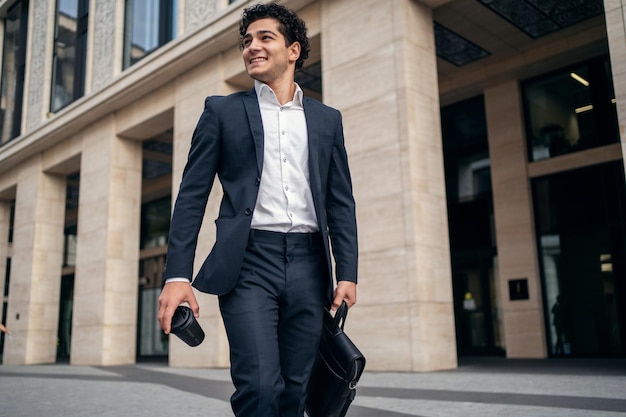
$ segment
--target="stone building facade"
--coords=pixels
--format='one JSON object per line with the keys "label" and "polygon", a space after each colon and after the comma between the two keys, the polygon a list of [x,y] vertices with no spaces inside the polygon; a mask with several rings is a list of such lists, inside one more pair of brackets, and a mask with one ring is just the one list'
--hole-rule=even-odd
{"label": "stone building facade", "polygon": [[[570,10],[542,9],[532,1],[516,1],[540,19],[530,24],[485,0],[283,0],[307,22],[313,50],[298,79],[306,93],[342,111],[357,206],[360,248],[359,302],[351,312],[346,330],[367,356],[369,370],[421,371],[456,368],[459,354],[496,354],[514,358],[541,358],[564,355],[623,356],[626,351],[626,266],[624,214],[618,211],[587,234],[587,221],[596,214],[569,200],[549,200],[559,188],[557,179],[585,169],[609,169],[598,174],[623,193],[626,111],[626,0],[570,2]],[[2,361],[7,364],[34,364],[68,360],[71,364],[110,365],[134,363],[138,357],[168,358],[171,366],[228,367],[228,348],[215,297],[200,294],[201,319],[208,338],[194,350],[157,331],[156,302],[165,256],[167,223],[204,98],[250,88],[238,46],[238,18],[254,0],[97,1],[5,0],[0,3],[3,20],[3,135],[0,147],[0,237],[0,288],[5,294],[1,319],[14,335],[2,341]],[[588,99],[610,98],[602,114],[615,129],[598,133],[601,124],[568,114],[578,133],[562,154],[550,149],[554,136],[537,143],[531,132],[541,116],[555,122],[555,102],[577,88],[559,85],[561,72],[603,82]],[[601,272],[602,287],[592,310],[565,315],[588,324],[568,325],[564,342],[552,308],[559,293],[575,303],[596,289],[585,277]],[[203,259],[211,246],[220,193],[217,186],[209,201],[196,259]],[[604,189],[598,195],[611,211],[624,198],[604,181],[578,191]],[[574,229],[562,228],[567,215],[548,215],[563,206],[583,212]],[[597,237],[598,254],[575,238],[576,233]],[[58,28],[63,28],[76,43],[70,55]],[[62,80],[64,58],[73,65],[70,84]],[[12,63],[20,57],[7,51],[8,45],[20,45],[24,65]],[[152,21],[158,40],[153,42],[140,36],[149,29]],[[582,261],[573,271],[559,265],[562,259]],[[74,96],[55,108],[59,96],[57,87]],[[157,15],[145,14],[148,3],[159,5]],[[574,287],[562,276],[581,273]],[[579,340],[593,330],[592,345]],[[475,223],[469,213],[480,202]],[[486,242],[472,242],[472,236],[486,236]],[[77,5],[66,14],[59,13],[70,3]]]}

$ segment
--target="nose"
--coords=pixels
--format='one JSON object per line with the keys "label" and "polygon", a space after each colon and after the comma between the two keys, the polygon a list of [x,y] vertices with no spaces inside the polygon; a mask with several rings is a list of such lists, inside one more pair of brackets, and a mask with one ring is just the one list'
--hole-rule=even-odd
{"label": "nose", "polygon": [[248,48],[249,52],[255,52],[259,50],[258,44],[257,43],[253,41],[249,46]]}
{"label": "nose", "polygon": [[250,42],[247,49],[254,51],[259,50],[260,48],[260,43],[256,38],[252,38],[250,41]]}

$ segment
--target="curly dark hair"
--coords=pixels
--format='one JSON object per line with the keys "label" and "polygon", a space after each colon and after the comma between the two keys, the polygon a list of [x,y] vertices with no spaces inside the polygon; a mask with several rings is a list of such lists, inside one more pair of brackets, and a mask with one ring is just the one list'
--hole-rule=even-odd
{"label": "curly dark hair", "polygon": [[247,31],[249,25],[254,21],[265,18],[276,18],[279,22],[279,30],[286,40],[286,47],[298,41],[302,48],[301,49],[300,55],[295,65],[296,70],[302,68],[304,62],[308,57],[310,50],[310,46],[305,22],[293,11],[281,5],[272,3],[268,4],[258,4],[250,7],[243,10],[239,28],[241,42]]}

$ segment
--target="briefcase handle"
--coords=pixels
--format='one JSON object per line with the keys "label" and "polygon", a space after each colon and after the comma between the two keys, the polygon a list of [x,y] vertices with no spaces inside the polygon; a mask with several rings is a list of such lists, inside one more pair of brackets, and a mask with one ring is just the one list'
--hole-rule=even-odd
{"label": "briefcase handle", "polygon": [[343,332],[345,324],[347,316],[348,310],[348,306],[345,299],[335,313],[333,320],[332,327],[333,330],[341,329]]}

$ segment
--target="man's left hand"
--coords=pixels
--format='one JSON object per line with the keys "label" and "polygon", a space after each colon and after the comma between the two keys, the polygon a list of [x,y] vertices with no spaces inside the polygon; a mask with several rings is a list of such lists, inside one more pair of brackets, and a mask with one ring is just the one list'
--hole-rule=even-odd
{"label": "man's left hand", "polygon": [[331,310],[336,311],[344,300],[345,300],[349,308],[356,304],[356,290],[357,284],[353,282],[349,281],[339,281],[335,290],[333,304]]}

